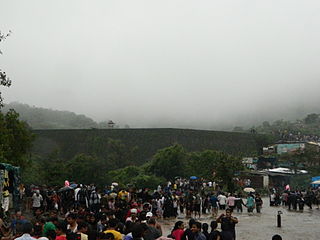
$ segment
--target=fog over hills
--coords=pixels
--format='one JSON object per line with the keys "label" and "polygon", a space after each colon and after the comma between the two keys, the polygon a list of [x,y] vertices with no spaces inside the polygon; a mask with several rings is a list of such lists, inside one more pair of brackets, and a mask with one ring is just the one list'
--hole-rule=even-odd
{"label": "fog over hills", "polygon": [[[99,122],[94,119],[84,115],[85,114],[77,114],[71,111],[67,111],[55,110],[33,106],[16,102],[13,102],[5,105],[3,109],[4,113],[10,109],[15,109],[20,114],[20,118],[25,121],[34,129],[77,129],[100,128],[108,128],[107,121],[112,120],[116,123],[116,128],[126,128],[130,127],[133,128],[138,127],[129,122],[116,120],[111,117],[104,120],[106,121]],[[305,118],[307,114],[314,112],[319,114],[320,110],[315,107],[308,112],[308,108],[298,109],[300,108],[292,109],[291,113],[289,108],[286,112],[270,114],[270,112],[267,114],[262,112],[260,116],[258,111],[256,115],[248,116],[244,115],[236,119],[229,119],[225,122],[208,124],[203,124],[200,122],[181,123],[177,122],[174,123],[158,121],[144,126],[137,126],[144,128],[167,128],[165,127],[181,128],[214,130],[223,130],[230,131],[237,126],[242,126],[245,130],[253,126],[261,125],[262,121],[268,121],[271,123],[277,120],[295,121],[296,120]]]}
{"label": "fog over hills", "polygon": [[320,21],[320,1],[312,0],[305,2],[298,0],[239,1],[235,0],[222,1],[166,0],[158,1],[150,0],[96,1],[78,0],[35,0],[21,1],[12,0],[1,3],[0,32],[7,33],[10,29],[12,33],[1,45],[1,67],[13,81],[11,88],[1,89],[6,102],[19,102],[39,107],[83,114],[97,122],[111,119],[121,126],[128,124],[132,127],[160,127],[228,130],[238,125],[249,127],[265,120],[273,121],[279,119],[294,120],[312,112],[319,112],[320,67],[320,34],[318,30]]}

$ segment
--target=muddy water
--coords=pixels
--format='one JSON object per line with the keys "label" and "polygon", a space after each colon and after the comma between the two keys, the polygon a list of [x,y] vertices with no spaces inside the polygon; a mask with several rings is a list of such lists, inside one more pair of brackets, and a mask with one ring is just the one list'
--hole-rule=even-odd
{"label": "muddy water", "polygon": [[[236,213],[232,214],[239,219],[239,223],[236,226],[237,240],[270,240],[274,234],[278,234],[282,236],[283,240],[320,240],[320,210],[315,208],[311,210],[306,206],[304,212],[294,211],[289,211],[285,208],[281,207],[271,207],[268,205],[269,201],[266,197],[264,200],[264,206],[261,214],[254,213],[253,215],[249,216],[244,207],[244,213]],[[165,220],[159,220],[163,228],[164,234],[165,236],[169,234],[175,222],[179,220],[183,221],[187,224],[188,220],[182,215],[177,218],[179,219]],[[277,228],[277,215],[278,211],[284,212],[281,216],[282,220],[282,228]],[[204,215],[198,220],[203,223],[205,222],[210,224],[211,219],[210,215]],[[220,210],[219,214],[223,212]]]}

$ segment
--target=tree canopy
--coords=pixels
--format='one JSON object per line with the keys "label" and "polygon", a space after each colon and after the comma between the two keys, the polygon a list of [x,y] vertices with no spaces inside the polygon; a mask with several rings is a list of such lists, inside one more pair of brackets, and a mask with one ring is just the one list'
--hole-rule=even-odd
{"label": "tree canopy", "polygon": [[207,179],[212,179],[226,186],[231,190],[235,188],[233,179],[240,171],[244,169],[241,158],[237,157],[218,151],[210,150],[206,150],[199,152],[188,152],[180,145],[176,144],[176,145],[159,150],[154,156],[152,161],[146,169],[149,173],[157,176],[166,178],[167,180],[171,180],[178,176],[181,177],[189,177],[193,175]]}
{"label": "tree canopy", "polygon": [[167,179],[173,179],[177,176],[184,176],[185,174],[185,169],[184,167],[186,162],[187,156],[187,154],[183,146],[177,144],[160,150],[155,154],[153,158],[152,163],[149,168],[149,171],[153,174],[157,176],[166,178]]}
{"label": "tree canopy", "polygon": [[0,111],[0,161],[24,168],[29,164],[30,159],[28,155],[32,146],[32,142],[34,137],[31,131],[28,126],[25,122],[19,120],[19,114],[14,111],[15,110],[11,110],[5,114]]}

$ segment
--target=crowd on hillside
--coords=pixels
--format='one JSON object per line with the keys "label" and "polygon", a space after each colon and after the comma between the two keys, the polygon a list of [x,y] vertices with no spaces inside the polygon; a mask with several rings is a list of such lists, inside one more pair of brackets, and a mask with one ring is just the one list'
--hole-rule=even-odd
{"label": "crowd on hillside", "polygon": [[[250,214],[255,210],[259,213],[263,203],[259,194],[248,194],[247,199],[243,199],[241,195],[225,194],[217,189],[213,182],[203,183],[195,181],[178,180],[173,183],[169,182],[164,186],[159,186],[156,190],[152,191],[145,189],[136,190],[132,189],[118,189],[116,184],[106,189],[100,190],[93,185],[86,186],[74,184],[58,189],[42,187],[43,188],[34,187],[30,189],[20,188],[21,202],[20,207],[10,219],[2,215],[1,232],[3,240],[17,239],[24,240],[34,238],[45,240],[141,240],[169,240],[173,239],[180,240],[213,240],[217,239],[228,240],[236,239],[235,227],[238,222],[237,218],[232,215],[233,211],[242,212],[245,207]],[[162,231],[158,219],[174,219],[179,215],[190,219],[189,226],[185,226],[181,221],[176,222],[169,234]],[[212,214],[212,221],[210,225],[211,231],[208,224],[199,222],[201,214]],[[217,231],[218,225],[221,230]]]}
{"label": "crowd on hillside", "polygon": [[320,137],[316,135],[310,134],[302,134],[301,132],[297,131],[279,130],[277,131],[275,131],[274,134],[275,135],[282,141],[299,142],[316,142],[316,143],[320,142]]}

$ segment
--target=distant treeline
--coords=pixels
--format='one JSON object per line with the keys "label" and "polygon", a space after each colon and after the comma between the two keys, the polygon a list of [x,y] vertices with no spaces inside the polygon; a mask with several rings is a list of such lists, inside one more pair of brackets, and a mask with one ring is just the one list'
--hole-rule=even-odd
{"label": "distant treeline", "polygon": [[301,119],[297,119],[296,121],[278,120],[272,122],[266,121],[262,122],[259,126],[252,126],[249,130],[239,126],[234,127],[233,132],[253,132],[263,134],[279,135],[280,133],[284,133],[296,135],[308,135],[310,136],[315,135],[320,136],[320,113],[311,113]]}
{"label": "distant treeline", "polygon": [[7,112],[9,109],[13,109],[19,113],[19,118],[23,121],[27,122],[29,126],[33,129],[79,129],[102,128],[107,128],[108,126],[107,121],[97,123],[92,119],[82,114],[76,114],[72,112],[68,111],[61,111],[43,108],[28,106],[30,105],[14,102],[12,103],[6,104],[2,110],[3,112]]}

